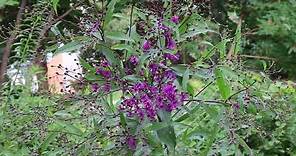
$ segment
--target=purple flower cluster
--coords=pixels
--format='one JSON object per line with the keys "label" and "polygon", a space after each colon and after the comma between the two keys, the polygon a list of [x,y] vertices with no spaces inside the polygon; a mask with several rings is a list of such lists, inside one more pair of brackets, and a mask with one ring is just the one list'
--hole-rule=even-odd
{"label": "purple flower cluster", "polygon": [[162,56],[164,56],[164,58],[169,60],[173,62],[176,62],[180,60],[180,55],[181,57],[180,53],[175,54],[175,55],[170,53],[166,53]]}
{"label": "purple flower cluster", "polygon": [[[176,46],[176,41],[173,39],[172,34],[172,29],[164,24],[163,23],[164,20],[163,19],[159,19],[157,22],[157,28],[163,33],[165,40],[165,45],[167,49],[172,50],[176,49],[177,45]],[[145,52],[146,52],[151,49],[153,45],[152,44],[150,40],[145,40],[143,43],[142,48],[144,51]],[[179,22],[179,16],[174,16],[171,18],[171,22],[178,24]]]}
{"label": "purple flower cluster", "polygon": [[145,82],[139,82],[128,88],[128,92],[133,96],[125,98],[119,108],[121,111],[126,112],[129,117],[138,117],[141,121],[146,117],[152,120],[156,120],[158,110],[172,111],[182,104],[187,97],[185,93],[177,91],[176,87],[173,82],[177,78],[174,72],[170,70],[162,68],[159,64],[151,63],[149,66],[149,71],[151,79],[153,80],[152,83]]}
{"label": "purple flower cluster", "polygon": [[93,92],[100,92],[98,91],[105,92],[110,92],[111,88],[112,73],[110,69],[110,64],[106,59],[102,59],[100,63],[100,67],[98,69],[97,67],[96,73],[97,75],[101,75],[105,80],[104,84],[100,85],[97,83],[95,83],[91,84],[91,88]]}
{"label": "purple flower cluster", "polygon": [[151,41],[147,40],[145,40],[142,47],[144,51],[145,52],[151,49],[152,45],[151,46]]}
{"label": "purple flower cluster", "polygon": [[[136,117],[142,120],[146,118],[156,121],[158,112],[162,110],[170,112],[178,108],[187,99],[187,95],[183,92],[178,91],[174,83],[177,77],[175,73],[170,69],[167,66],[169,62],[177,62],[180,58],[180,53],[172,54],[174,53],[158,53],[162,56],[157,55],[157,59],[153,60],[154,55],[149,56],[149,60],[143,64],[144,68],[141,67],[139,71],[135,69],[139,64],[139,57],[135,55],[130,56],[126,61],[126,64],[124,64],[125,74],[130,75],[134,74],[143,79],[133,84],[127,83],[127,81],[121,81],[119,77],[114,70],[106,59],[102,59],[95,73],[99,75],[105,80],[104,84],[95,83],[90,86],[94,92],[110,92],[111,88],[111,84],[118,83],[124,94],[124,98],[122,102],[119,106],[119,110],[125,113],[130,117]],[[164,24],[162,19],[158,20],[157,27],[165,39],[165,47],[170,50],[176,49],[176,43],[173,37],[172,29]],[[156,47],[153,38],[144,40],[142,47],[143,52],[148,53],[150,49]],[[134,149],[134,144],[135,140],[131,138],[127,138],[127,143],[130,148]],[[175,16],[170,21],[177,24],[179,21],[179,17]]]}
{"label": "purple flower cluster", "polygon": [[103,76],[103,77],[108,79],[109,77],[110,79],[112,74],[111,71],[99,68],[98,70],[97,68],[96,74]]}
{"label": "purple flower cluster", "polygon": [[97,21],[93,23],[91,28],[90,31],[92,33],[97,32],[100,26],[100,21]]}
{"label": "purple flower cluster", "polygon": [[132,136],[127,136],[126,141],[125,141],[127,145],[130,150],[135,150],[137,146],[136,138]]}
{"label": "purple flower cluster", "polygon": [[139,60],[140,59],[136,56],[132,55],[129,59],[130,63],[135,66],[138,64]]}
{"label": "purple flower cluster", "polygon": [[174,24],[178,24],[180,20],[180,17],[176,15],[175,15],[171,17],[171,22],[176,23]]}
{"label": "purple flower cluster", "polygon": [[174,50],[176,47],[176,43],[174,39],[172,37],[172,33],[170,31],[166,31],[164,34],[165,38],[165,42],[166,46],[167,49]]}
{"label": "purple flower cluster", "polygon": [[111,88],[111,84],[108,82],[106,82],[106,83],[100,86],[98,83],[95,83],[91,85],[91,88],[93,92],[97,92],[101,91],[106,93],[109,92],[110,92]]}

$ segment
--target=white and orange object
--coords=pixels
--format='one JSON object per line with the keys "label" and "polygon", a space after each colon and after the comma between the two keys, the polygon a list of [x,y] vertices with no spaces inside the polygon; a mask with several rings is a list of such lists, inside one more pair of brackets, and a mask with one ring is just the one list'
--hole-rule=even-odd
{"label": "white and orange object", "polygon": [[76,73],[80,73],[82,72],[82,68],[79,64],[78,57],[78,53],[60,53],[53,56],[51,55],[53,54],[48,54],[47,59],[47,65],[48,71],[47,75],[48,79],[48,83],[50,92],[55,93],[63,93],[65,92],[70,93],[75,92],[73,88],[72,86],[71,88],[71,82],[72,82],[79,79],[79,75]]}

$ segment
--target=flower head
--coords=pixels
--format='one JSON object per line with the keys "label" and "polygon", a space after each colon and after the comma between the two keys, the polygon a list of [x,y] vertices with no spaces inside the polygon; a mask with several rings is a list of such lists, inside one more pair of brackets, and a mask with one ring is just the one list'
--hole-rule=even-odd
{"label": "flower head", "polygon": [[180,19],[180,17],[176,15],[175,15],[171,17],[171,22],[176,23],[174,24],[178,24]]}
{"label": "flower head", "polygon": [[151,41],[147,40],[145,40],[142,47],[144,51],[147,51],[151,49],[152,45],[151,46]]}
{"label": "flower head", "polygon": [[234,103],[233,105],[232,103],[232,108],[235,110],[239,110],[240,108],[240,104],[238,103]]}
{"label": "flower head", "polygon": [[136,138],[132,136],[128,136],[126,139],[126,143],[129,149],[134,150],[135,150],[137,145],[136,140]]}
{"label": "flower head", "polygon": [[159,19],[157,22],[158,29],[165,31],[169,31],[171,29],[169,27],[163,24],[163,19]]}
{"label": "flower head", "polygon": [[100,26],[100,21],[96,21],[96,22],[92,24],[90,32],[92,33],[97,32]]}
{"label": "flower head", "polygon": [[172,50],[174,50],[176,47],[176,43],[172,37],[172,36],[171,32],[165,32],[164,37],[165,35],[165,40],[166,48]]}
{"label": "flower head", "polygon": [[178,53],[174,55],[175,54],[166,53],[162,56],[164,56],[164,58],[174,62],[178,61],[180,58],[180,54],[178,54]]}
{"label": "flower head", "polygon": [[97,92],[99,88],[99,85],[96,83],[95,83],[91,85],[91,88],[93,92]]}
{"label": "flower head", "polygon": [[131,64],[136,65],[138,64],[139,60],[137,56],[132,55],[129,60]]}
{"label": "flower head", "polygon": [[110,62],[109,64],[108,60],[104,59],[102,61],[101,59],[100,65],[103,67],[109,67],[110,66]]}
{"label": "flower head", "polygon": [[97,69],[96,73],[100,75],[101,75],[106,78],[110,78],[112,73],[111,72],[111,71],[101,69]]}
{"label": "flower head", "polygon": [[111,84],[109,83],[107,83],[103,85],[102,90],[105,92],[110,92],[111,88]]}

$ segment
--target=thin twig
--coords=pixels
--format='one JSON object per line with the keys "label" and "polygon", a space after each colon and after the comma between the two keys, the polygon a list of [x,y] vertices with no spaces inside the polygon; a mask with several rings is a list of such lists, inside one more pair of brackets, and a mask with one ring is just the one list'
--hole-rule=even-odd
{"label": "thin twig", "polygon": [[[194,97],[196,97],[202,93],[202,92],[206,90],[206,88],[208,88],[212,83],[213,85],[213,81],[211,81],[211,82],[204,86]],[[172,117],[175,117],[181,110],[182,109],[178,109],[173,115]],[[187,103],[184,104],[185,107],[187,105],[191,102],[193,102],[189,100],[188,99]]]}
{"label": "thin twig", "polygon": [[212,84],[213,84],[214,81],[212,81],[209,83],[200,90],[194,97],[197,97],[199,95]]}
{"label": "thin twig", "polygon": [[276,61],[277,59],[269,57],[264,56],[260,56],[248,55],[237,55],[240,57],[249,58],[258,59],[265,60],[269,60]]}
{"label": "thin twig", "polygon": [[233,94],[227,98],[224,102],[226,102],[236,95],[242,92],[247,90],[251,87],[257,82],[255,80],[252,84],[247,87],[245,87],[245,88],[238,91]]}

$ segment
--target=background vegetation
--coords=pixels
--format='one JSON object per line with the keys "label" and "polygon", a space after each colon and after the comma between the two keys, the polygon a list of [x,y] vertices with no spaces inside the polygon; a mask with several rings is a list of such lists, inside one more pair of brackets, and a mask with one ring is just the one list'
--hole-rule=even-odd
{"label": "background vegetation", "polygon": [[[179,1],[170,0],[158,1],[111,0],[105,1],[45,0],[0,0],[1,32],[1,45],[0,54],[1,58],[0,135],[0,155],[8,156],[13,155],[269,155],[296,155],[296,90],[295,86],[296,18],[296,0],[276,1],[250,0],[234,1],[220,0],[206,1],[208,0]],[[45,75],[47,70],[46,54],[70,53],[80,51],[79,61],[84,73],[78,73],[58,65],[52,68],[64,68],[66,77],[72,77],[77,80],[65,88],[75,88],[75,92],[65,89],[62,94],[49,93]],[[150,96],[145,102],[133,104],[142,107],[148,101],[156,100],[156,96],[167,97],[164,107],[154,107],[156,114],[148,107],[142,108],[144,115],[133,113],[136,108],[130,109],[128,100],[143,95]],[[7,74],[12,68],[21,73],[26,83],[17,86],[16,80]],[[38,76],[39,91],[32,91],[33,76]],[[172,108],[168,109],[170,99],[177,99]],[[157,86],[159,90],[153,91],[153,86]],[[173,86],[173,90],[164,88]],[[159,80],[157,76],[167,79]]]}

